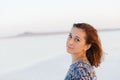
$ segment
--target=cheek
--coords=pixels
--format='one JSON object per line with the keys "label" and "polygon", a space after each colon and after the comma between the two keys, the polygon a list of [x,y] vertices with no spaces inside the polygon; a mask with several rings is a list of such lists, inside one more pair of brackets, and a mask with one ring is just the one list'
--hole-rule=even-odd
{"label": "cheek", "polygon": [[69,39],[66,40],[66,45],[69,45]]}
{"label": "cheek", "polygon": [[83,50],[83,46],[80,44],[76,44],[75,48],[78,52],[79,51]]}
{"label": "cheek", "polygon": [[75,48],[77,51],[81,49],[82,48],[78,45],[76,45]]}
{"label": "cheek", "polygon": [[66,45],[68,45],[68,38],[66,41]]}

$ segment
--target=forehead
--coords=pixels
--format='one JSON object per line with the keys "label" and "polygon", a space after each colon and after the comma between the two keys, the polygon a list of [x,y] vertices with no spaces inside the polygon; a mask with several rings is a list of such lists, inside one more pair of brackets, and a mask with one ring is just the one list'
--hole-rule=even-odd
{"label": "forehead", "polygon": [[73,37],[77,36],[82,39],[84,38],[85,40],[86,34],[84,30],[79,28],[74,27],[72,28],[70,33],[71,33]]}

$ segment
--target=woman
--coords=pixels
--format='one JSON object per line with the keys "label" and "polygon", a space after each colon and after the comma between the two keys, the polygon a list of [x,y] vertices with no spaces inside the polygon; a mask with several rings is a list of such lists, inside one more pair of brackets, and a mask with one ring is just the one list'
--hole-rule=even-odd
{"label": "woman", "polygon": [[103,54],[102,51],[101,43],[98,36],[96,29],[92,26],[86,23],[77,23],[79,24],[74,24],[72,28],[70,33],[69,34],[69,38],[68,36],[66,47],[67,45],[67,52],[71,54],[72,56],[72,64],[71,64],[67,74],[65,78],[65,80],[95,80],[97,79],[95,74],[94,67],[98,67],[100,65]]}

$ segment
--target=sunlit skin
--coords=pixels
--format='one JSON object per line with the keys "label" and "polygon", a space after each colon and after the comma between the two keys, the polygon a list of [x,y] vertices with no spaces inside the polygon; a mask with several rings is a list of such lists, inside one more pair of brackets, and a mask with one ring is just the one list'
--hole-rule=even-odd
{"label": "sunlit skin", "polygon": [[88,61],[86,55],[86,50],[88,50],[89,49],[91,45],[90,44],[86,44],[86,39],[85,41],[86,35],[86,34],[84,30],[74,27],[73,27],[70,32],[68,37],[66,45],[67,49],[68,50],[66,51],[72,55],[72,63],[76,62],[77,61],[82,59],[83,60]]}

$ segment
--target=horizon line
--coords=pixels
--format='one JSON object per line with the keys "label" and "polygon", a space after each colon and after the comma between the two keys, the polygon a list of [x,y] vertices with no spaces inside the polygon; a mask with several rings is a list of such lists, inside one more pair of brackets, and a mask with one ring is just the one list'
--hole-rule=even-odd
{"label": "horizon line", "polygon": [[[55,35],[66,34],[70,32],[68,31],[60,31],[54,32],[56,31],[52,32],[35,32],[37,33],[33,32],[25,32],[21,34],[18,34],[14,36],[10,36],[0,37],[0,39],[7,39],[12,38],[23,37],[27,37],[40,36],[44,36]],[[120,28],[116,28],[112,29],[99,29],[96,31],[101,32],[107,32],[116,31],[120,31]]]}

